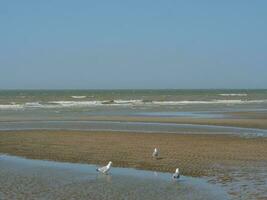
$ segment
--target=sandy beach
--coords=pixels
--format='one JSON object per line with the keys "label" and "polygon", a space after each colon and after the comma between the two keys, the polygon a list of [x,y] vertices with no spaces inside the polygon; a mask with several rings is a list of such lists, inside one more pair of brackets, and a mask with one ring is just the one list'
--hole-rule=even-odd
{"label": "sandy beach", "polygon": [[[111,159],[115,167],[126,167],[156,171],[167,172],[173,172],[178,166],[182,174],[188,176],[207,178],[211,182],[224,186],[227,192],[235,199],[241,197],[245,199],[264,199],[266,196],[266,185],[267,175],[266,171],[267,159],[267,137],[246,138],[232,135],[208,134],[187,134],[153,133],[120,132],[86,131],[63,131],[34,130],[30,131],[1,131],[0,138],[0,152],[12,155],[22,156],[27,158],[68,162],[77,163],[99,164],[104,165]],[[159,148],[160,152],[160,156],[158,160],[152,159],[152,152],[155,147]]]}
{"label": "sandy beach", "polygon": [[[225,174],[224,167],[219,166],[241,166],[267,162],[267,138],[242,138],[233,136],[217,135],[191,135],[163,134],[154,133],[150,134],[135,133],[107,132],[89,132],[67,131],[6,131],[0,133],[0,152],[5,153],[32,158],[84,163],[104,164],[108,160],[112,160],[115,166],[124,167],[131,167],[143,169],[172,172],[176,166],[180,167],[183,174],[193,176],[199,176],[214,175],[219,172]],[[157,160],[152,160],[151,154],[154,147],[160,148],[160,158]],[[226,176],[221,179],[230,178]]]}
{"label": "sandy beach", "polygon": [[[114,167],[132,168],[150,171],[146,173],[161,172],[168,172],[172,174],[178,166],[182,175],[186,177],[192,177],[206,181],[225,190],[232,199],[258,200],[267,199],[266,187],[267,183],[267,174],[266,170],[267,162],[267,121],[264,105],[260,105],[262,110],[257,110],[257,105],[251,106],[253,111],[228,108],[228,112],[221,109],[217,111],[208,110],[200,112],[191,110],[196,108],[190,105],[188,111],[171,111],[174,107],[151,107],[145,103],[141,106],[124,104],[115,106],[99,105],[91,108],[91,102],[68,102],[63,105],[45,103],[41,104],[25,104],[23,109],[13,110],[2,110],[0,117],[0,154],[14,155],[37,160],[46,160],[72,163],[104,165],[111,160]],[[161,153],[157,160],[152,158],[152,151],[156,146]],[[12,176],[15,186],[1,190],[10,191],[17,187],[16,176]],[[2,174],[3,178],[8,179],[9,168]],[[48,102],[47,98],[55,98],[51,95],[43,99]],[[19,177],[24,176],[21,170]],[[96,171],[91,171],[93,177]],[[74,192],[80,191],[77,187]],[[31,182],[28,174],[27,180]]]}

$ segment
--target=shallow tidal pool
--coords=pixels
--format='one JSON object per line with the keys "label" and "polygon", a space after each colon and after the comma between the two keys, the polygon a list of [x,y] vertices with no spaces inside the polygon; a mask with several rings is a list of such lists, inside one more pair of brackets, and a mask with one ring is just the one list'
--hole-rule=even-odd
{"label": "shallow tidal pool", "polygon": [[177,181],[172,180],[170,173],[163,173],[148,171],[125,168],[117,168],[113,167],[108,175],[98,174],[95,165],[64,163],[51,161],[33,160],[14,156],[4,155],[0,155],[0,199],[85,199],[100,200],[111,199],[118,200],[123,199],[127,200],[134,199],[142,199],[150,200],[165,199],[194,200],[198,199],[213,200],[220,199],[224,200],[229,198],[226,192],[221,188],[209,183],[204,179],[181,176],[181,178]]}

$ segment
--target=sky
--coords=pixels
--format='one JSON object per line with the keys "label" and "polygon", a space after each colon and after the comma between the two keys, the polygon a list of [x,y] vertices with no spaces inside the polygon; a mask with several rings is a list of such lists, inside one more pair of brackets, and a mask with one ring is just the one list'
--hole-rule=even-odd
{"label": "sky", "polygon": [[267,88],[267,0],[223,0],[194,0],[137,0],[133,1],[125,0],[114,0],[110,1],[100,0],[52,0],[41,1],[31,0],[1,0],[0,8],[0,89],[163,89],[167,88],[176,89],[221,88]]}

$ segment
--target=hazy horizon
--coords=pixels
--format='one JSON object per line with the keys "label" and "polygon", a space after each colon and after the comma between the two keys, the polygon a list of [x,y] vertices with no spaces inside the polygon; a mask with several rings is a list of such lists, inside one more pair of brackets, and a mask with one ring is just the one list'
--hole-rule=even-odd
{"label": "hazy horizon", "polygon": [[2,25],[0,35],[0,89],[43,89],[47,90],[74,89],[88,90],[93,89],[217,89],[266,89],[267,83],[267,22],[266,1],[226,1],[222,2],[204,1],[144,1],[100,1],[82,1],[76,2],[59,0],[55,2],[17,1],[4,1],[0,3],[0,21]]}
{"label": "hazy horizon", "polygon": [[267,90],[267,88],[101,88],[97,89],[93,88],[62,88],[64,89],[60,88],[38,88],[30,89],[14,88],[12,89],[8,88],[6,89],[0,88],[0,91],[10,91],[15,90],[13,91],[20,90],[28,91],[41,90],[47,91],[67,90],[72,90],[91,91],[103,91],[122,90],[220,90],[239,91],[244,91],[249,90],[247,91],[254,90]]}

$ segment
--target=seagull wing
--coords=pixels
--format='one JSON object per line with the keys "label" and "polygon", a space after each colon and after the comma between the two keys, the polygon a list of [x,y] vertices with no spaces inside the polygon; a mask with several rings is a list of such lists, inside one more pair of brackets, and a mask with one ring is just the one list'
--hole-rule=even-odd
{"label": "seagull wing", "polygon": [[105,173],[108,169],[108,167],[106,166],[96,169],[100,172]]}

